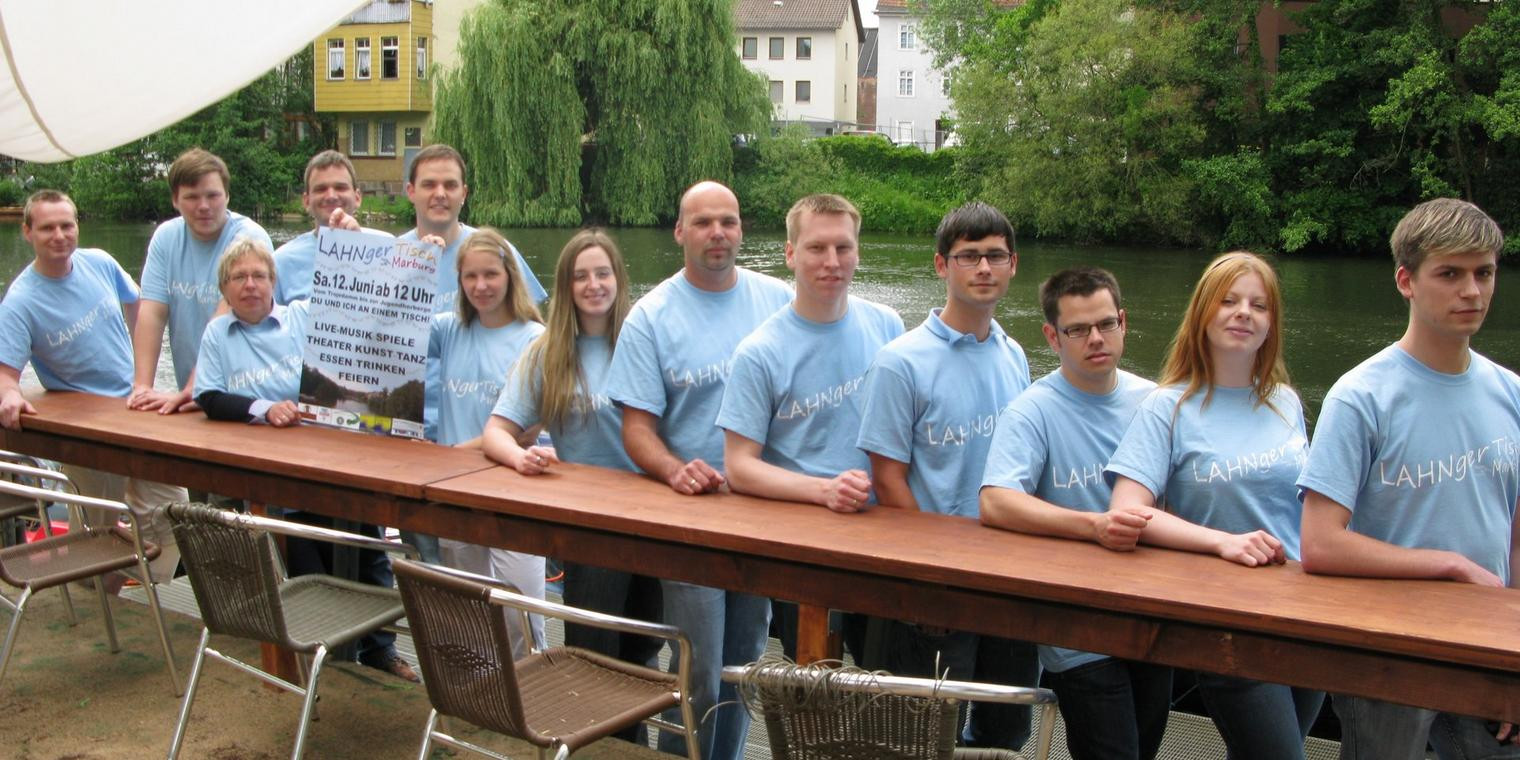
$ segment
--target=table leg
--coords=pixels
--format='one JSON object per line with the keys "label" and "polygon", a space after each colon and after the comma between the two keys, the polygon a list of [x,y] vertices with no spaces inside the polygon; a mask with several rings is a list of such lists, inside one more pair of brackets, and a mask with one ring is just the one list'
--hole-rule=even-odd
{"label": "table leg", "polygon": [[800,665],[827,659],[841,659],[842,655],[841,643],[839,637],[831,632],[829,624],[829,610],[825,607],[803,604],[798,604],[797,660]]}

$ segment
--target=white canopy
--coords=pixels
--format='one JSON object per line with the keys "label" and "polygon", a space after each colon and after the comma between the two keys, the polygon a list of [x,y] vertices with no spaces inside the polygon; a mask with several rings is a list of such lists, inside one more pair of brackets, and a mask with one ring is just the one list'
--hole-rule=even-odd
{"label": "white canopy", "polygon": [[0,73],[0,153],[30,161],[53,162],[107,150],[166,127],[223,98],[272,69],[364,4],[364,0],[0,0],[0,43],[7,65]]}

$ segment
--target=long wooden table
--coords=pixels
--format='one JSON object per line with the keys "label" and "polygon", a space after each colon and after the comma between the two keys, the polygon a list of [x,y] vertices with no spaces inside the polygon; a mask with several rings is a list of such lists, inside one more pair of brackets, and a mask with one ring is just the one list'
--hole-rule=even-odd
{"label": "long wooden table", "polygon": [[1149,548],[1121,555],[1093,545],[990,530],[965,519],[881,509],[854,515],[730,494],[687,497],[633,474],[567,464],[534,479],[491,464],[478,453],[319,429],[284,430],[209,422],[200,415],[161,416],[128,411],[121,400],[73,394],[41,394],[33,398],[41,414],[25,418],[23,432],[3,431],[0,446],[36,455],[257,500],[610,567],[788,599],[818,608],[834,608],[1042,642],[1190,668],[1367,696],[1472,715],[1520,721],[1520,592],[1440,582],[1401,582],[1310,576],[1297,565],[1248,569],[1209,557]]}

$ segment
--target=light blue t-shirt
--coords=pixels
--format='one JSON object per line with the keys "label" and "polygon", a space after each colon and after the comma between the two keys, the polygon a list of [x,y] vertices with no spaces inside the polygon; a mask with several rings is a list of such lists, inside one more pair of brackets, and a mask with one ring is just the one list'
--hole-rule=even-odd
{"label": "light blue t-shirt", "polygon": [[130,339],[122,313],[122,305],[137,303],[140,294],[133,280],[108,253],[101,250],[80,248],[71,255],[71,272],[60,279],[43,276],[29,263],[13,281],[0,304],[0,362],[20,372],[30,360],[44,389],[65,390],[120,397],[130,394],[133,374],[133,358]]}
{"label": "light blue t-shirt", "polygon": [[716,425],[763,445],[761,459],[769,464],[811,476],[831,478],[849,469],[869,470],[869,460],[845,432],[860,429],[861,389],[865,373],[879,349],[904,332],[901,317],[890,308],[851,296],[845,316],[832,323],[819,323],[802,318],[791,304],[769,318],[736,347]]}
{"label": "light blue t-shirt", "polygon": [[505,383],[509,371],[529,343],[544,331],[544,326],[537,322],[521,320],[496,328],[487,328],[477,319],[465,326],[454,312],[437,313],[432,318],[428,357],[440,365],[438,443],[451,446],[480,436]]}
{"label": "light blue t-shirt", "polygon": [[[613,353],[607,336],[583,336],[576,337],[575,347],[583,385],[578,390],[575,405],[561,424],[546,426],[560,460],[629,471],[638,471],[623,447],[621,412],[606,393],[606,384]],[[527,361],[518,361],[491,414],[510,420],[525,430],[541,423],[542,366],[535,364],[529,368]]]}
{"label": "light blue t-shirt", "polygon": [[1306,465],[1296,484],[1313,490],[1351,510],[1350,530],[1399,546],[1453,551],[1461,554],[1508,582],[1511,531],[1516,502],[1520,497],[1520,377],[1473,351],[1467,372],[1453,375],[1434,371],[1394,344],[1363,362],[1336,381],[1323,404]]}
{"label": "light blue t-shirt", "polygon": [[[276,304],[287,304],[296,300],[309,299],[313,288],[315,257],[317,250],[317,236],[315,231],[307,231],[291,239],[274,251],[276,274],[274,296]],[[361,232],[369,234],[390,235],[387,231],[361,228]]]}
{"label": "light blue t-shirt", "polygon": [[[451,244],[445,247],[438,263],[436,292],[432,307],[434,313],[457,312],[458,284],[457,260],[459,250],[466,239],[476,230],[472,227],[461,224],[459,233]],[[437,428],[438,420],[440,377],[440,368],[437,362],[430,358],[425,366],[424,418],[424,438],[441,442]],[[534,301],[541,302],[547,298],[546,292],[518,250],[509,242],[518,269]],[[416,242],[420,241],[418,230],[414,228],[399,236],[402,240]],[[484,424],[486,418],[482,417],[480,423]],[[468,440],[472,435],[461,440]]]}
{"label": "light blue t-shirt", "polygon": [[1177,402],[1184,390],[1180,385],[1158,388],[1144,401],[1104,472],[1111,486],[1117,474],[1130,478],[1151,491],[1158,506],[1165,504],[1170,512],[1192,523],[1234,534],[1263,530],[1281,541],[1289,559],[1299,558],[1301,507],[1294,487],[1308,450],[1301,400],[1291,388],[1279,387],[1271,397],[1272,407],[1257,403],[1254,388],[1216,387],[1207,408],[1203,407],[1204,390],[1194,394],[1178,409]]}
{"label": "light blue t-shirt", "polygon": [[[198,360],[194,396],[213,390],[252,398],[263,402],[298,401],[308,318],[309,301],[301,300],[286,306],[275,305],[269,316],[256,325],[245,323],[230,312],[216,317],[206,327]],[[263,414],[251,411],[256,418]]]}
{"label": "light blue t-shirt", "polygon": [[634,305],[621,330],[608,381],[608,395],[619,405],[629,406],[660,417],[657,432],[670,451],[684,462],[700,459],[721,472],[723,468],[723,435],[715,425],[735,347],[752,331],[791,300],[790,287],[775,278],[738,267],[736,286],[718,293],[694,287],[680,270],[662,282]]}
{"label": "light blue t-shirt", "polygon": [[[1075,388],[1058,368],[1034,383],[1000,412],[982,480],[983,487],[996,486],[1031,494],[1051,504],[1083,512],[1106,512],[1112,491],[1102,472],[1143,400],[1155,387],[1154,383],[1120,369],[1114,390],[1098,396]],[[1053,672],[1062,672],[1107,656],[1040,644],[1037,650],[1043,667]]]}
{"label": "light blue t-shirt", "polygon": [[865,404],[857,444],[862,450],[908,464],[908,483],[920,510],[975,518],[979,517],[979,488],[999,411],[1031,383],[1025,351],[993,321],[987,339],[978,342],[974,334],[961,333],[944,324],[936,307],[922,324],[882,348],[868,373],[862,391]]}
{"label": "light blue t-shirt", "polygon": [[184,387],[195,364],[202,336],[222,297],[218,284],[217,272],[222,253],[238,237],[248,237],[263,244],[268,251],[273,249],[270,237],[262,227],[242,215],[229,211],[228,219],[216,241],[200,242],[188,229],[182,216],[159,224],[150,241],[142,276],[142,299],[165,303],[169,308],[168,327],[172,361],[178,387]]}

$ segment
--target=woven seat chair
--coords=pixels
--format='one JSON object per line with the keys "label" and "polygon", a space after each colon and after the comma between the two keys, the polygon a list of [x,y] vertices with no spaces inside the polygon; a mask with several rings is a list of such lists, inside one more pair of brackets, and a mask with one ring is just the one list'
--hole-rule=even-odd
{"label": "woven seat chair", "polygon": [[723,680],[737,684],[746,707],[763,713],[774,760],[1016,760],[1020,754],[1005,750],[958,748],[954,745],[959,731],[959,708],[961,701],[983,701],[1037,705],[1041,708],[1036,758],[1047,760],[1054,728],[1056,697],[1050,690],[979,683],[879,675],[852,668],[836,669],[837,662],[802,665],[780,659],[724,668]]}
{"label": "woven seat chair", "polygon": [[[666,730],[685,731],[689,757],[698,760],[700,751],[691,727],[696,726],[689,698],[690,644],[677,628],[586,611],[518,594],[495,580],[426,564],[400,561],[393,564],[432,708],[418,757],[427,760],[434,742],[504,760],[505,756],[441,732],[437,726],[440,714],[534,744],[541,759],[551,752],[560,760],[588,744],[642,721]],[[681,675],[672,675],[572,647],[536,650],[514,663],[508,629],[508,609],[526,619],[529,612],[593,627],[663,638],[676,643]],[[658,719],[661,711],[680,705],[683,727]]]}
{"label": "woven seat chair", "polygon": [[[292,758],[300,758],[305,746],[323,664],[332,649],[396,622],[404,614],[396,590],[315,574],[286,579],[278,563],[270,534],[294,536],[351,546],[417,555],[409,546],[318,527],[233,512],[201,504],[178,503],[168,507],[168,514],[205,626],[201,636],[169,752],[171,760],[179,754],[205,658],[209,656],[275,686],[304,696]],[[304,688],[210,648],[212,634],[240,637],[277,645],[313,658]]]}
{"label": "woven seat chair", "polygon": [[[143,586],[158,633],[175,695],[181,694],[181,686],[155,587],[146,564],[160,554],[157,546],[140,538],[138,517],[123,503],[81,496],[74,493],[26,485],[16,481],[28,480],[72,487],[60,472],[0,461],[0,499],[11,502],[30,501],[47,526],[46,503],[61,503],[78,516],[80,525],[66,534],[52,535],[50,531],[41,540],[0,548],[0,580],[22,592],[16,602],[0,595],[0,603],[12,610],[13,617],[0,650],[0,679],[6,671],[27,604],[38,591],[93,577],[112,654],[120,650],[107,592],[101,575],[136,568],[145,581]],[[80,510],[86,507],[112,512],[127,518],[126,525],[84,526]],[[68,603],[69,619],[74,622],[72,603]]]}

